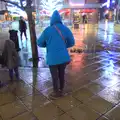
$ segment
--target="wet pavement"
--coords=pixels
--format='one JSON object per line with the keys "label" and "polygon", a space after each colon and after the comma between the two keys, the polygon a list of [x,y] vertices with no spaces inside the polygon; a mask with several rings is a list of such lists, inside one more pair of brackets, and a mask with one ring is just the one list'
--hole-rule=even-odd
{"label": "wet pavement", "polygon": [[[97,29],[100,27],[96,25],[81,25],[81,30],[73,30],[74,35],[76,39],[76,48],[90,49],[91,52],[75,53],[71,53],[72,60],[71,64],[67,67],[66,72],[66,82],[65,91],[69,94],[66,96],[58,99],[54,101],[52,101],[47,97],[52,90],[52,82],[50,72],[48,68],[45,64],[45,60],[41,60],[39,64],[39,68],[25,67],[20,67],[19,69],[21,81],[12,83],[12,84],[8,83],[9,80],[8,73],[7,69],[0,69],[0,79],[3,83],[7,83],[4,87],[0,88],[0,120],[120,120],[120,79],[120,61],[119,63],[120,56],[119,52],[120,46],[120,36],[115,34],[112,29],[102,30],[104,29]],[[96,44],[101,43],[107,49],[100,52],[96,52],[97,49]],[[44,59],[45,55],[45,50],[40,48],[39,49],[39,53]],[[24,53],[25,49],[24,48],[20,54]],[[91,49],[93,49],[93,44],[95,47],[95,51]],[[30,56],[27,52],[26,50],[26,55]],[[29,65],[28,61],[23,61],[25,62]],[[27,50],[30,50],[29,46]]]}
{"label": "wet pavement", "polygon": [[120,30],[119,27],[120,29],[120,24],[115,24],[114,31],[120,35]]}

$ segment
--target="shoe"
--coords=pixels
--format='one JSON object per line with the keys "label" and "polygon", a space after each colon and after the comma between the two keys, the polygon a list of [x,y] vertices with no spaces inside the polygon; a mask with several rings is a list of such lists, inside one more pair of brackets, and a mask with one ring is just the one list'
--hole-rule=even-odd
{"label": "shoe", "polygon": [[61,97],[61,96],[60,92],[52,92],[49,96],[50,99],[55,100]]}
{"label": "shoe", "polygon": [[11,78],[10,83],[13,83],[15,81],[12,79]]}
{"label": "shoe", "polygon": [[16,82],[19,82],[20,80],[19,76],[18,79],[16,76]]}
{"label": "shoe", "polygon": [[61,97],[64,96],[66,96],[68,94],[66,93],[62,90],[59,90],[59,93]]}

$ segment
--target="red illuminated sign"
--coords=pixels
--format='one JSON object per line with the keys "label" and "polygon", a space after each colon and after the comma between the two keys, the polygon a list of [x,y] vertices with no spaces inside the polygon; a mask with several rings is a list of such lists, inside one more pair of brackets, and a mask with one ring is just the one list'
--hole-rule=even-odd
{"label": "red illuminated sign", "polygon": [[96,10],[94,9],[83,9],[79,11],[81,12],[79,13],[89,13],[96,12]]}

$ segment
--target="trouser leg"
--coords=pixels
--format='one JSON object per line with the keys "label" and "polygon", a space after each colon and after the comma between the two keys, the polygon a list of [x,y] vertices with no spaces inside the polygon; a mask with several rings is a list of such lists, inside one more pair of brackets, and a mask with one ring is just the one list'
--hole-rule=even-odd
{"label": "trouser leg", "polygon": [[22,39],[23,31],[20,31],[20,36],[22,41]]}
{"label": "trouser leg", "polygon": [[24,34],[27,40],[27,38],[26,29],[25,31],[24,29]]}
{"label": "trouser leg", "polygon": [[64,79],[65,73],[66,64],[62,64],[58,66],[58,70],[59,78],[60,88],[61,92],[64,88],[65,82],[65,77]]}
{"label": "trouser leg", "polygon": [[16,68],[14,68],[15,75],[17,79],[19,79],[19,75],[18,68],[17,66]]}
{"label": "trouser leg", "polygon": [[83,19],[83,25],[84,23],[84,17]]}
{"label": "trouser leg", "polygon": [[13,80],[13,69],[9,69],[9,75],[11,80]]}
{"label": "trouser leg", "polygon": [[58,66],[56,65],[48,67],[50,68],[51,76],[52,74],[53,87],[54,92],[57,92],[59,90],[58,83],[58,79],[59,81],[58,76]]}

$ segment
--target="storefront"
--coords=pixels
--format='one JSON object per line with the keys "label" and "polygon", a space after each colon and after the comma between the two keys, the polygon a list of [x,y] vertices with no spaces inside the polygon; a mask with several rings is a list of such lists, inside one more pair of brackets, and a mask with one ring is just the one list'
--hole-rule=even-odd
{"label": "storefront", "polygon": [[[63,10],[64,8],[64,13],[66,9],[67,13],[67,18],[69,18],[70,21],[73,25],[74,23],[81,24],[83,23],[88,24],[97,24],[99,20],[100,15],[98,14],[100,14],[99,9],[101,8],[101,4],[97,4],[99,3],[95,4],[72,4],[64,5]],[[66,16],[64,16],[64,20],[66,17]]]}
{"label": "storefront", "polygon": [[73,22],[84,23],[89,23],[87,24],[91,23],[95,23],[94,24],[98,23],[98,18],[99,20],[98,16],[99,18],[98,11],[97,9],[73,9]]}
{"label": "storefront", "polygon": [[73,8],[71,9],[63,9],[59,11],[65,24],[68,25],[73,25],[77,27],[75,28],[79,28],[79,25],[82,24],[97,24],[99,20],[99,10],[94,8],[88,9],[90,8]]}

